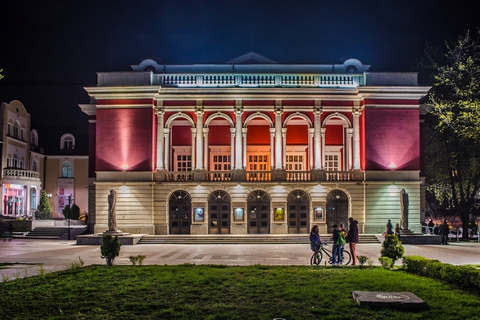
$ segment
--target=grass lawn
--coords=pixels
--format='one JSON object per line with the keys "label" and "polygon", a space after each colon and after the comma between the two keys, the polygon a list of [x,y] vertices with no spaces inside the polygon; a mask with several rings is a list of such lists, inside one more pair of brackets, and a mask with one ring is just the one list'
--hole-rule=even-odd
{"label": "grass lawn", "polygon": [[[284,318],[288,320],[299,319],[480,319],[480,297],[478,293],[462,291],[460,288],[428,278],[409,274],[399,269],[392,271],[379,268],[284,266],[252,266],[238,267],[207,265],[149,266],[115,266],[110,268],[102,265],[96,265],[0,283],[0,319],[265,319]],[[360,308],[352,299],[353,290],[370,291],[407,291],[415,294],[429,304],[430,310],[417,312],[401,310]]]}

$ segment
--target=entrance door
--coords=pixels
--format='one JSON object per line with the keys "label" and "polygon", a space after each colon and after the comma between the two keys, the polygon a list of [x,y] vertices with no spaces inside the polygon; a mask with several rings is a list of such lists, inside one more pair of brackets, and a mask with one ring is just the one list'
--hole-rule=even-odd
{"label": "entrance door", "polygon": [[208,215],[209,213],[209,234],[230,234],[230,198],[228,194],[224,191],[215,191],[210,195],[208,204],[209,208]]}
{"label": "entrance door", "polygon": [[191,216],[191,200],[190,196],[187,192],[183,191],[175,191],[171,196],[169,202],[169,234],[190,234]]}
{"label": "entrance door", "polygon": [[270,232],[269,225],[270,227],[270,198],[268,194],[263,191],[258,190],[251,193],[248,198],[247,205],[248,210],[247,214],[248,226],[248,234],[269,234]]}
{"label": "entrance door", "polygon": [[347,195],[343,192],[339,190],[332,190],[327,196],[326,213],[326,217],[328,232],[333,232],[332,226],[335,224],[340,225],[338,224],[343,223],[346,229],[348,224],[348,199]]}
{"label": "entrance door", "polygon": [[287,207],[288,207],[288,233],[300,233],[304,234],[309,233],[309,198],[306,192],[299,190],[295,190],[289,194]]}

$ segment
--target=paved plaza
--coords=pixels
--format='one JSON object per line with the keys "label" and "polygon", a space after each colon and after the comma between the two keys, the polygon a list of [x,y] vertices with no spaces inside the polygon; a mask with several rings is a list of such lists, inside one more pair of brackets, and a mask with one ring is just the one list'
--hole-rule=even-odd
{"label": "paved plaza", "polygon": [[[115,261],[116,265],[130,265],[129,256],[146,255],[143,265],[172,265],[188,263],[195,264],[248,265],[260,264],[265,265],[309,265],[311,254],[309,244],[210,244],[191,245],[165,244],[144,244],[140,245],[124,245]],[[0,279],[39,275],[41,264],[47,273],[66,269],[71,266],[74,261],[83,260],[85,265],[100,264],[106,264],[100,256],[100,247],[96,245],[76,245],[75,241],[15,239],[11,241],[0,241],[0,263],[15,263],[4,269],[0,269]],[[452,242],[448,245],[404,245],[406,255],[418,255],[456,265],[473,264],[480,264],[480,244],[473,242]],[[380,256],[381,244],[359,244],[357,246],[357,255],[364,255],[370,257],[375,265],[379,265],[378,258]]]}

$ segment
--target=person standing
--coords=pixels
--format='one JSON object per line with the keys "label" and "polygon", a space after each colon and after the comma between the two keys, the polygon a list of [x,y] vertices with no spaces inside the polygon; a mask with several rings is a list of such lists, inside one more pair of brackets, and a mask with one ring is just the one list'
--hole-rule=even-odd
{"label": "person standing", "polygon": [[349,229],[346,237],[346,241],[349,245],[350,252],[353,259],[352,265],[357,265],[356,246],[356,245],[359,241],[358,226],[358,221],[353,219],[351,216],[348,220],[349,222]]}
{"label": "person standing", "polygon": [[390,219],[389,219],[386,226],[387,230],[386,232],[388,236],[389,235],[394,234],[393,230],[393,226]]}
{"label": "person standing", "polygon": [[316,225],[314,225],[311,230],[310,235],[311,250],[315,252],[316,252],[319,250],[321,243],[319,232],[319,227]]}
{"label": "person standing", "polygon": [[442,239],[441,244],[443,244],[447,245],[448,243],[449,227],[447,223],[447,222],[446,218],[440,227],[440,234],[442,235]]}
{"label": "person standing", "polygon": [[400,226],[397,222],[395,228],[395,234],[400,241]]}
{"label": "person standing", "polygon": [[340,230],[336,224],[334,224],[333,227],[333,234],[332,241],[333,239],[332,258],[332,265],[336,266],[340,264],[341,262],[341,252],[342,238],[344,241],[343,235],[342,235]]}
{"label": "person standing", "polygon": [[[344,239],[346,238],[347,231],[346,230],[343,223],[340,223],[339,225],[339,229]],[[343,262],[344,254],[344,252],[345,244],[342,244],[340,248],[340,254],[342,263]]]}

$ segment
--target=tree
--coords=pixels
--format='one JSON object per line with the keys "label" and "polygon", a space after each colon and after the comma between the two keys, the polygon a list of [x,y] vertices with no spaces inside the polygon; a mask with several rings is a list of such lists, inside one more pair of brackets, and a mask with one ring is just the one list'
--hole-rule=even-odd
{"label": "tree", "polygon": [[69,219],[78,220],[80,216],[80,209],[75,203],[71,204],[71,196],[69,196],[68,199],[68,204],[66,205],[62,211],[63,214],[66,219]]}
{"label": "tree", "polygon": [[384,242],[382,243],[381,256],[383,257],[387,257],[391,259],[391,266],[390,266],[392,269],[396,261],[402,258],[404,253],[404,248],[397,236],[393,234],[388,234],[385,238]]}
{"label": "tree", "polygon": [[0,69],[0,80],[5,77],[2,75],[3,69]]}
{"label": "tree", "polygon": [[51,208],[49,203],[49,199],[48,195],[45,190],[42,190],[42,191],[39,203],[37,210],[35,214],[35,218],[41,220],[46,220],[51,219]]}
{"label": "tree", "polygon": [[106,260],[107,266],[113,266],[114,260],[119,254],[121,246],[121,244],[117,235],[113,238],[112,235],[108,235],[103,236],[103,242],[100,249],[101,249],[101,258]]}
{"label": "tree", "polygon": [[[433,84],[426,101],[431,105],[430,114],[426,116],[427,145],[426,149],[427,165],[426,171],[428,191],[432,193],[438,201],[448,204],[450,211],[461,218],[463,233],[462,238],[468,238],[468,228],[469,216],[476,203],[480,186],[480,150],[479,146],[480,138],[480,102],[480,45],[478,40],[473,39],[468,31],[451,44],[447,42],[441,53],[435,48],[428,48],[426,53],[426,70],[430,71]],[[477,39],[480,34],[477,31]]]}

